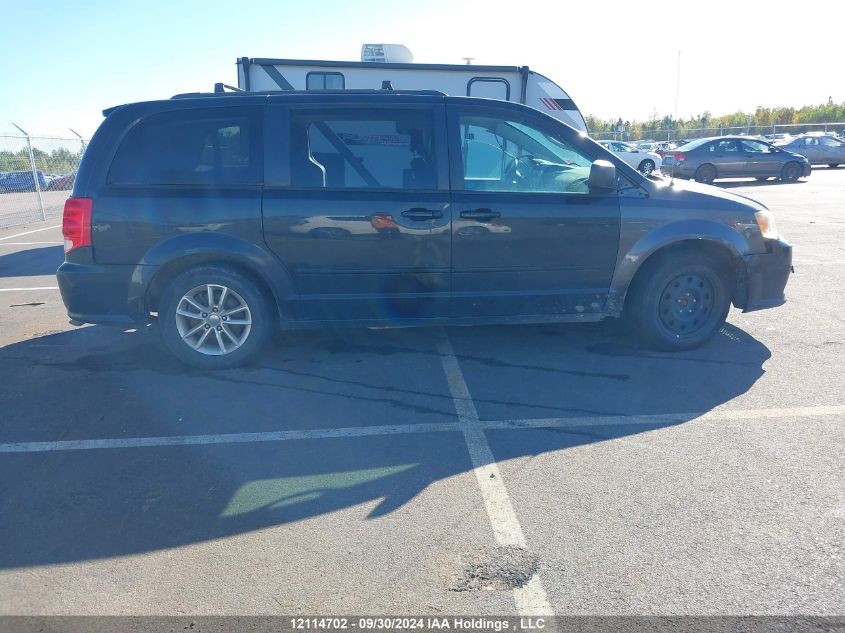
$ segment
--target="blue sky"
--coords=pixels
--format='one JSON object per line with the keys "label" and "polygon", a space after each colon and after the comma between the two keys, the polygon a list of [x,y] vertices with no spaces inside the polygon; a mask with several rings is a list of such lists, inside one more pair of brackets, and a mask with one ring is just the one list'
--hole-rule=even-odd
{"label": "blue sky", "polygon": [[0,133],[13,132],[12,121],[33,133],[69,134],[68,126],[90,136],[101,120],[101,109],[124,102],[168,97],[178,92],[210,90],[215,81],[236,84],[235,61],[238,56],[356,60],[363,42],[393,42],[407,44],[419,62],[460,63],[463,56],[473,56],[476,63],[528,65],[562,84],[585,114],[640,119],[673,113],[675,102],[675,64],[679,47],[682,51],[679,114],[685,116],[709,110],[714,114],[759,106],[799,105],[845,99],[845,88],[836,65],[842,60],[840,27],[826,35],[814,15],[825,14],[825,23],[843,25],[845,3],[802,2],[807,18],[794,28],[795,16],[782,17],[774,4],[710,0],[703,9],[700,3],[638,5],[630,2],[589,3],[558,0],[538,0],[526,3],[456,0],[365,2],[326,0],[311,3],[257,0],[242,3],[186,0],[111,1],[88,0],[44,2],[0,0]]}

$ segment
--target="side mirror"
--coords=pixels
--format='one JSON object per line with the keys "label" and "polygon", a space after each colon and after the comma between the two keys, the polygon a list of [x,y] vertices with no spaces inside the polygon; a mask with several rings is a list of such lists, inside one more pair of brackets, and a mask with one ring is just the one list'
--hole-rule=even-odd
{"label": "side mirror", "polygon": [[617,187],[616,176],[616,168],[611,162],[601,159],[597,159],[591,164],[590,173],[588,181],[589,190],[615,191]]}

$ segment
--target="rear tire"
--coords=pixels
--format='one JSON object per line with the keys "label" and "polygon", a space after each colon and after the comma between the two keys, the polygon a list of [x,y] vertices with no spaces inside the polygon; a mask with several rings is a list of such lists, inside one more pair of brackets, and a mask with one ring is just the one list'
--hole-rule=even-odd
{"label": "rear tire", "polygon": [[802,168],[797,162],[789,162],[783,168],[781,174],[781,180],[785,182],[795,182],[802,176]]}
{"label": "rear tire", "polygon": [[262,289],[248,276],[223,265],[205,265],[184,272],[173,279],[164,290],[159,306],[158,327],[163,345],[183,363],[199,369],[210,370],[230,368],[244,364],[263,349],[275,325],[269,301]]}
{"label": "rear tire", "polygon": [[646,268],[638,273],[631,288],[625,311],[639,338],[652,348],[663,351],[682,351],[697,348],[711,339],[724,323],[731,303],[730,277],[724,263],[705,253],[677,251],[668,253],[651,262],[646,263]]}
{"label": "rear tire", "polygon": [[838,168],[839,166],[839,164],[828,164],[829,168]]}
{"label": "rear tire", "polygon": [[712,184],[715,180],[717,176],[716,168],[710,164],[703,164],[695,171],[694,179],[698,182],[708,184]]}

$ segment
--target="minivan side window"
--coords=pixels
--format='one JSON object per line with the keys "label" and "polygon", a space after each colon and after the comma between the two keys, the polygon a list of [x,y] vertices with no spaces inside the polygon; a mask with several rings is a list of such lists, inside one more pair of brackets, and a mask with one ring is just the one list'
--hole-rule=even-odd
{"label": "minivan side window", "polygon": [[290,153],[291,185],[296,188],[375,189],[433,190],[437,188],[436,176],[433,113],[431,109],[356,109],[291,110]]}
{"label": "minivan side window", "polygon": [[582,150],[567,142],[540,129],[524,123],[486,115],[460,114],[459,124],[463,165],[464,189],[505,192],[548,193],[570,193],[589,194],[588,180],[592,161]]}
{"label": "minivan side window", "polygon": [[128,132],[117,151],[108,174],[108,183],[113,184],[136,185],[140,184],[163,185],[228,185],[261,183],[262,173],[262,153],[260,148],[256,118],[249,108],[203,108],[205,109],[174,111],[153,115],[143,120]]}

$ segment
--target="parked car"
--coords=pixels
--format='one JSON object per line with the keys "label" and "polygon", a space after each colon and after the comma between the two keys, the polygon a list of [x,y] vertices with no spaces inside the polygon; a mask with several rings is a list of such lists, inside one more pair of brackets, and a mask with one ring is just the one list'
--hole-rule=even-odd
{"label": "parked car", "polygon": [[764,136],[764,140],[770,143],[776,143],[790,139],[792,135],[788,133],[772,133]]}
{"label": "parked car", "polygon": [[[207,369],[236,366],[265,348],[269,335],[279,327],[390,326],[591,321],[623,316],[646,345],[665,350],[685,350],[701,345],[719,331],[731,303],[746,312],[781,305],[791,268],[791,246],[781,239],[769,209],[750,199],[696,184],[647,179],[615,155],[571,127],[528,106],[508,102],[416,92],[376,91],[203,95],[110,108],[82,161],[72,195],[65,204],[63,223],[66,255],[56,277],[72,324],[93,323],[143,328],[154,321],[165,347],[185,363]],[[304,225],[329,231],[301,230]]]}
{"label": "parked car", "polygon": [[[13,171],[0,174],[0,192],[8,193],[15,192],[30,192],[36,190],[35,183],[35,179],[32,171]],[[48,181],[43,172],[37,171],[38,182],[41,189],[47,189]]]}
{"label": "parked car", "polygon": [[75,181],[76,176],[76,172],[62,175],[58,175],[49,180],[46,189],[50,191],[56,191],[71,190]]}
{"label": "parked car", "polygon": [[642,151],[633,145],[619,141],[603,140],[598,142],[623,160],[623,161],[640,172],[647,175],[659,169],[662,164],[662,160],[659,154],[651,152]]}
{"label": "parked car", "polygon": [[678,178],[690,178],[703,183],[711,183],[718,178],[741,177],[753,177],[762,180],[772,177],[778,177],[785,181],[794,181],[811,174],[810,162],[804,157],[760,140],[739,136],[723,136],[694,140],[666,154],[664,158],[662,171]]}
{"label": "parked car", "polygon": [[825,135],[811,135],[807,134],[795,137],[787,141],[780,142],[775,145],[781,149],[799,154],[807,158],[811,164],[824,164],[832,167],[836,167],[841,164],[845,164],[845,143],[834,137]]}
{"label": "parked car", "polygon": [[653,141],[644,141],[642,142],[637,142],[635,145],[638,150],[645,152],[656,152],[658,148],[658,143]]}

